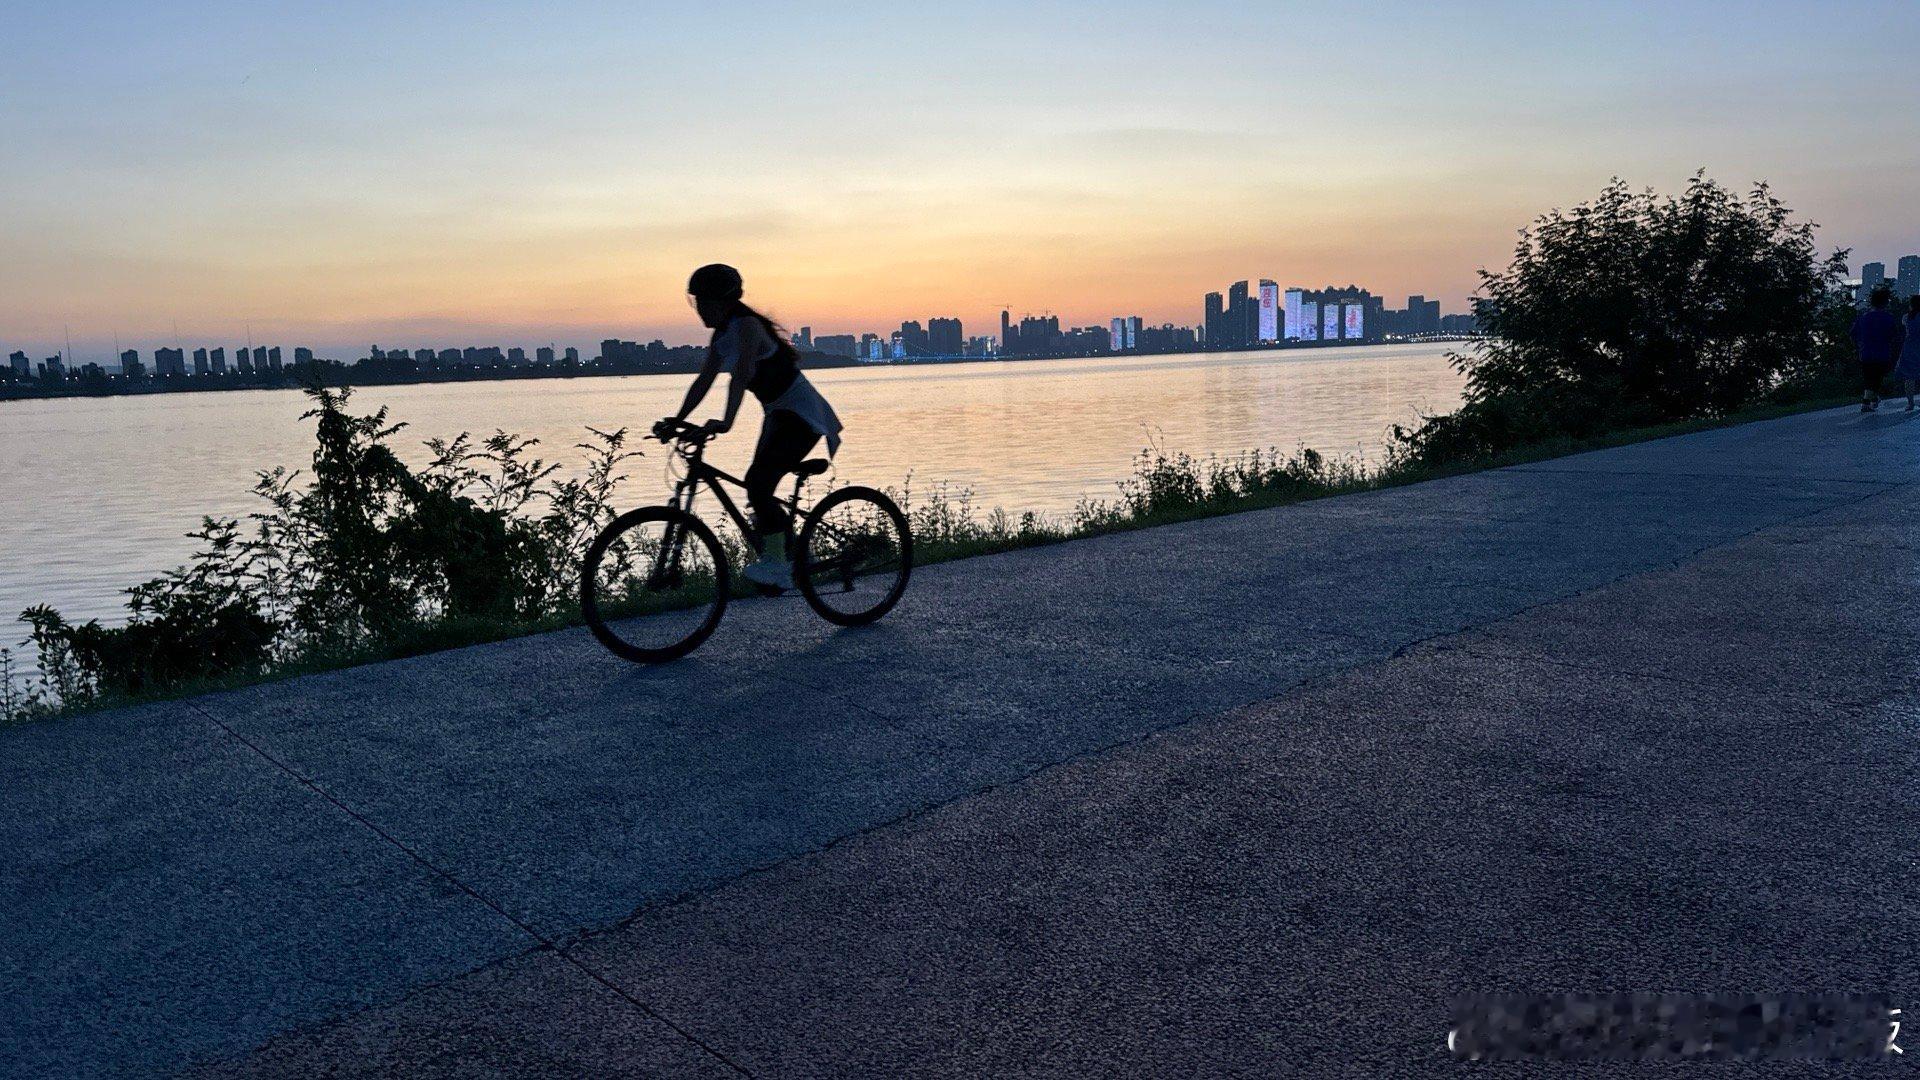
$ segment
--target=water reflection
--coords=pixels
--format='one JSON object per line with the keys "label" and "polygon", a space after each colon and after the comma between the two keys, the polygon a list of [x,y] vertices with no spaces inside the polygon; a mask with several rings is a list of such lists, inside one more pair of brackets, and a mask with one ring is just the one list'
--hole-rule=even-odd
{"label": "water reflection", "polygon": [[[1083,496],[1106,497],[1148,442],[1201,456],[1271,446],[1377,457],[1389,424],[1456,405],[1461,383],[1440,346],[1381,346],[1302,351],[813,371],[848,427],[838,467],[840,481],[896,486],[911,472],[919,489],[938,481],[973,489],[976,505],[1061,512]],[[203,514],[242,515],[257,508],[248,492],[256,469],[305,466],[312,450],[303,397],[289,392],[245,392],[0,404],[0,459],[8,463],[0,489],[0,622],[33,603],[50,602],[75,617],[112,616],[121,610],[120,590],[175,565],[192,550],[183,535]],[[409,426],[398,445],[404,456],[421,461],[421,439],[500,428],[541,438],[544,453],[572,465],[583,426],[643,428],[678,404],[687,376],[364,388],[353,400],[360,409],[386,405]],[[635,465],[629,499],[636,506],[664,493],[663,457],[656,449]],[[745,468],[751,433],[723,440],[710,457],[729,472]]]}

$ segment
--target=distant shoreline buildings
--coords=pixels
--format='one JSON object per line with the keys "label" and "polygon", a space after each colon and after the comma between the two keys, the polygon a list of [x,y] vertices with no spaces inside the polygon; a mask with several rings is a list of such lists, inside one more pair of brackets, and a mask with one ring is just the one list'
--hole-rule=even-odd
{"label": "distant shoreline buildings", "polygon": [[1903,256],[1897,260],[1895,278],[1887,278],[1885,263],[1879,262],[1869,262],[1862,265],[1860,278],[1854,290],[1856,303],[1865,306],[1874,291],[1883,287],[1888,288],[1897,300],[1905,300],[1920,293],[1920,254]]}
{"label": "distant shoreline buildings", "polygon": [[[1470,338],[1479,332],[1475,314],[1442,314],[1438,301],[1411,294],[1402,308],[1387,308],[1383,298],[1360,286],[1282,287],[1273,278],[1249,278],[1203,296],[1198,325],[1149,324],[1138,315],[1117,315],[1099,325],[1065,326],[1052,311],[1014,317],[1010,306],[999,313],[998,333],[969,336],[957,316],[909,320],[887,333],[813,335],[812,326],[801,326],[790,338],[796,347],[821,364],[891,363],[980,359],[1030,359],[1262,349]],[[13,350],[0,370],[0,398],[261,388],[300,385],[317,371],[329,382],[368,384],[657,373],[697,370],[705,347],[608,338],[590,361],[575,347],[539,346],[530,355],[520,346],[388,349],[375,345],[353,363],[317,357],[312,347],[249,346],[215,346],[156,348],[148,364],[135,349],[119,351],[116,371],[93,361],[76,364],[65,351],[35,361],[23,350]],[[1867,262],[1847,285],[1859,305],[1884,286],[1901,300],[1920,294],[1920,254],[1900,257],[1891,278],[1884,262]]]}
{"label": "distant shoreline buildings", "polygon": [[1106,325],[1064,326],[1053,312],[1025,313],[1016,321],[1010,308],[1000,311],[998,334],[967,337],[958,318],[933,317],[924,325],[911,319],[892,332],[814,336],[811,327],[803,326],[790,337],[795,347],[866,363],[926,359],[1087,357],[1097,355],[1153,354],[1270,348],[1325,344],[1374,344],[1392,341],[1471,336],[1477,329],[1472,314],[1441,315],[1439,302],[1411,295],[1404,309],[1387,309],[1382,299],[1357,286],[1281,289],[1272,279],[1260,279],[1257,292],[1251,279],[1232,284],[1227,293],[1206,293],[1199,325],[1148,324],[1138,315],[1113,316]]}

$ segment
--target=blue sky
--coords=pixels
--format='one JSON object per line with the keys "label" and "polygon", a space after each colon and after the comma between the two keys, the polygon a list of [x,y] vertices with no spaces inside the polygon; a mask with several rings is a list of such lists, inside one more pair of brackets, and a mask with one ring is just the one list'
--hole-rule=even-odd
{"label": "blue sky", "polygon": [[1920,122],[1893,102],[1920,83],[1913,4],[1252,5],[1123,3],[954,5],[745,3],[678,4],[8,5],[0,87],[0,348],[50,349],[70,325],[82,350],[190,341],[273,340],[321,345],[594,342],[603,336],[694,338],[679,288],[692,265],[721,258],[746,270],[751,296],[789,321],[849,332],[948,313],[981,330],[1003,302],[1089,324],[1122,314],[1193,323],[1202,293],[1251,276],[1304,285],[1356,282],[1396,298],[1422,291],[1458,310],[1480,266],[1504,262],[1516,229],[1539,212],[1591,196],[1612,176],[1673,190],[1697,167],[1737,187],[1765,177],[1835,245],[1887,260],[1919,249]]}

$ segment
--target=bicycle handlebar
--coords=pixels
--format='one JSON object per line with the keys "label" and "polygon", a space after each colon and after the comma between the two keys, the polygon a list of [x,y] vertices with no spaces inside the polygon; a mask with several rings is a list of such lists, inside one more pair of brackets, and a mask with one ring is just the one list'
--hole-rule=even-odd
{"label": "bicycle handlebar", "polygon": [[662,442],[682,441],[696,445],[702,445],[711,439],[713,434],[700,425],[695,425],[683,420],[671,421],[667,433],[661,433],[656,429],[661,425],[657,425],[652,437]]}

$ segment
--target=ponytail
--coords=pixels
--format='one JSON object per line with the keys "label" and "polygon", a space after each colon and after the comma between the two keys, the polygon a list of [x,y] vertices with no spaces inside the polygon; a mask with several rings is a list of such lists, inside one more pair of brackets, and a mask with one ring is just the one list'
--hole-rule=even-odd
{"label": "ponytail", "polygon": [[[733,317],[744,315],[757,320],[774,342],[777,352],[797,370],[799,365],[799,353],[790,340],[784,328],[770,318],[743,302],[736,300]],[[725,324],[714,330],[709,347],[711,352],[713,341],[717,341],[726,328]],[[726,322],[731,323],[731,316]]]}

